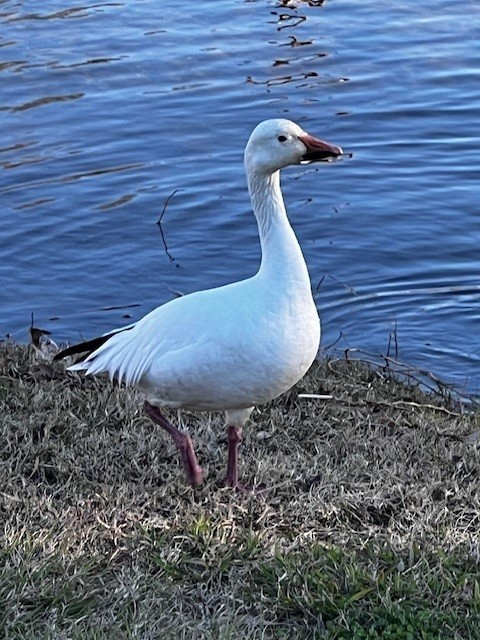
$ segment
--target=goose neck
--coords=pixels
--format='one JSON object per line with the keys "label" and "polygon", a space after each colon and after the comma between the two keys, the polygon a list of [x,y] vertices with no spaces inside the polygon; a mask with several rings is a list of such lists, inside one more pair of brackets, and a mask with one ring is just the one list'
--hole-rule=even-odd
{"label": "goose neck", "polygon": [[270,174],[251,173],[248,177],[248,185],[254,212],[258,225],[262,254],[262,260],[259,273],[271,276],[276,279],[281,278],[304,283],[310,288],[310,282],[308,272],[300,246],[288,219],[280,186],[280,171]]}

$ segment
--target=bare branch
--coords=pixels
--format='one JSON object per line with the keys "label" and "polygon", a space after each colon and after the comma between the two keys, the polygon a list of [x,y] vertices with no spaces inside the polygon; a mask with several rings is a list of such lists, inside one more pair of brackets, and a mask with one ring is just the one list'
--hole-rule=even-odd
{"label": "bare branch", "polygon": [[165,213],[168,205],[173,196],[182,189],[176,189],[168,196],[164,203],[163,209],[156,223],[159,228],[166,255],[169,257],[170,262],[175,262],[174,257],[169,252],[162,226],[162,220]]}

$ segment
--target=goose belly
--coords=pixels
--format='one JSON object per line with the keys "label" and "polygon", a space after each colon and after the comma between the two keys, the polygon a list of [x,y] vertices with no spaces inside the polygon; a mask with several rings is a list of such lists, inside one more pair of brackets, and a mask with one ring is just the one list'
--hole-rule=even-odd
{"label": "goose belly", "polygon": [[158,360],[142,378],[139,386],[144,390],[149,401],[158,405],[199,410],[222,410],[246,408],[265,403],[284,393],[302,378],[312,363],[318,351],[320,336],[320,325],[316,310],[307,318],[303,317],[301,322],[259,323],[250,331],[244,326],[226,335],[218,335],[215,341],[198,341],[179,351],[168,353]]}

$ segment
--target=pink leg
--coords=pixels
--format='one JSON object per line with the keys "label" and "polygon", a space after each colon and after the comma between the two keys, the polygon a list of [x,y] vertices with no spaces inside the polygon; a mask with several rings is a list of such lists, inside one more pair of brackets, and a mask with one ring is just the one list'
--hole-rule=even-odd
{"label": "pink leg", "polygon": [[158,408],[145,401],[144,406],[144,410],[151,419],[169,433],[179,450],[188,480],[193,487],[201,483],[203,478],[203,472],[198,462],[190,436],[184,433],[169,423]]}
{"label": "pink leg", "polygon": [[242,428],[235,426],[228,426],[228,455],[227,474],[224,480],[224,485],[227,486],[238,489],[243,488],[238,479],[238,448],[242,438]]}

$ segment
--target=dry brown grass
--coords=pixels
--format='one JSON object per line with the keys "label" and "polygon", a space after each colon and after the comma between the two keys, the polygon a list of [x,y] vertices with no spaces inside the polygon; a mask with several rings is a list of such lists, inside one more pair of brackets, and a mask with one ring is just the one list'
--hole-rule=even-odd
{"label": "dry brown grass", "polygon": [[155,639],[382,638],[411,639],[480,638],[480,592],[479,579],[480,526],[478,418],[434,398],[359,363],[343,361],[317,364],[301,384],[301,391],[333,394],[329,402],[297,398],[298,389],[255,412],[241,449],[242,475],[256,486],[267,485],[265,493],[239,494],[217,486],[225,467],[226,441],[221,415],[174,413],[170,418],[190,428],[207,481],[196,491],[187,486],[171,441],[140,412],[140,398],[103,380],[87,379],[37,363],[29,348],[4,343],[0,347],[0,478],[1,558],[0,573],[0,626],[8,639]]}

